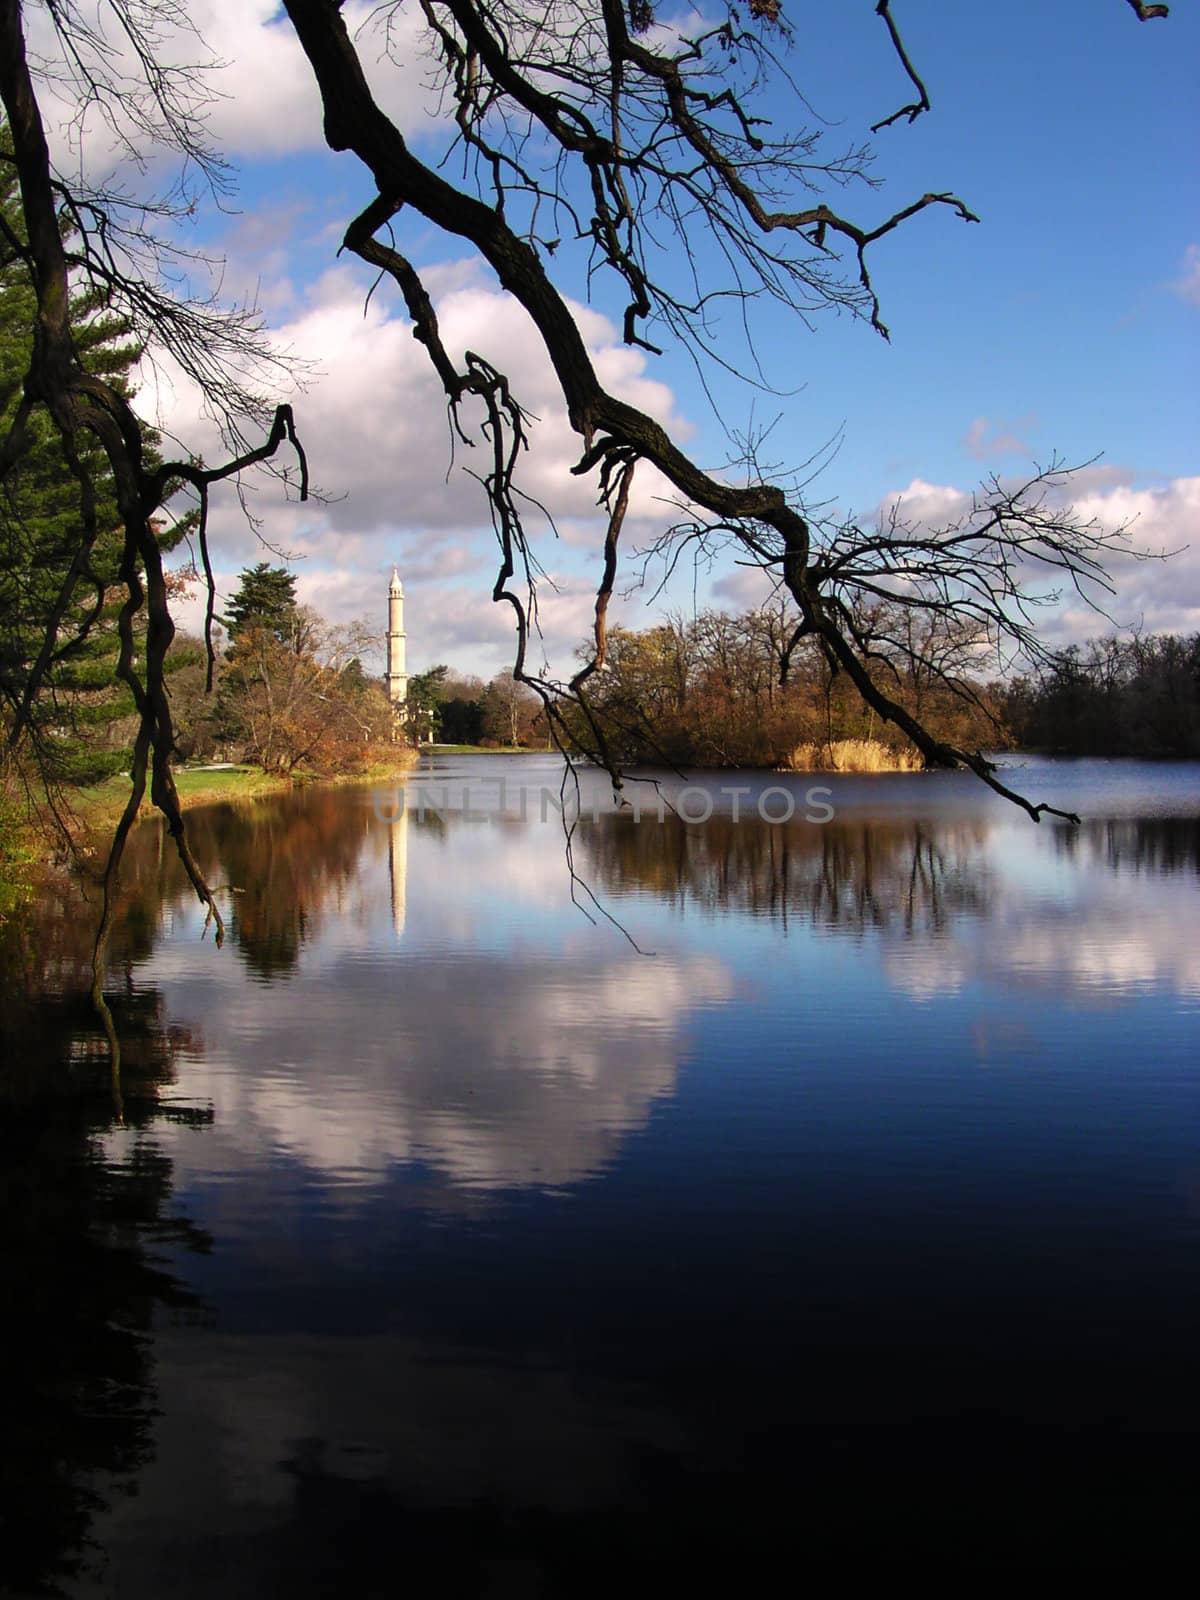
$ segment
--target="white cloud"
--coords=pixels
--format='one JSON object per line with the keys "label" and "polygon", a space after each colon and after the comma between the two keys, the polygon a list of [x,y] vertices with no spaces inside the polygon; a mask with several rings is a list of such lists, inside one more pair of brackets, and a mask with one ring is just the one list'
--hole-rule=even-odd
{"label": "white cloud", "polygon": [[1170,286],[1178,297],[1191,304],[1200,306],[1200,244],[1192,244],[1187,247],[1180,276]]}
{"label": "white cloud", "polygon": [[880,516],[886,522],[894,513],[899,520],[939,527],[949,523],[970,511],[971,495],[964,490],[951,486],[933,484],[920,478],[913,478],[906,488],[886,495],[880,509]]}
{"label": "white cloud", "polygon": [[[226,157],[262,159],[325,148],[321,100],[314,75],[294,30],[276,0],[190,0],[183,22],[161,12],[152,20],[155,54],[160,61],[193,68],[193,96],[212,144]],[[356,45],[372,93],[402,133],[408,137],[446,129],[426,56],[427,25],[416,6],[380,8],[366,0],[347,0],[341,11]],[[120,139],[95,104],[81,120],[80,98],[62,75],[60,46],[48,14],[28,7],[30,46],[38,58],[59,64],[59,81],[45,79],[39,90],[54,155],[61,165],[93,174],[128,161]],[[87,22],[102,45],[103,66],[110,79],[139,83],[141,75],[123,29],[103,8],[93,8]],[[113,100],[108,116],[152,167],[170,154],[149,149],[132,118]]]}
{"label": "white cloud", "polygon": [[[468,569],[461,582],[422,575],[419,561],[404,562],[409,668],[414,671],[445,661],[457,670],[489,678],[503,666],[511,665],[516,647],[511,607],[491,600],[491,567],[495,552],[480,539],[473,554],[462,553]],[[369,670],[382,671],[388,583],[392,563],[373,560],[362,565],[330,568],[296,564],[297,599],[334,623],[363,620],[378,633],[375,648],[365,662]],[[586,578],[555,575],[556,588],[542,587],[539,599],[540,634],[530,636],[526,668],[536,674],[547,664],[554,676],[569,675],[576,665],[574,650],[590,634],[595,600],[594,587]],[[205,604],[201,583],[194,583],[188,596],[172,603],[176,626],[196,636],[202,635]],[[237,586],[239,567],[229,566],[215,569],[219,614]],[[615,596],[610,607],[610,625],[624,621],[627,603]],[[261,550],[247,553],[246,561],[272,558]],[[459,563],[449,561],[451,574]],[[402,557],[403,540],[396,543]]]}
{"label": "white cloud", "polygon": [[972,421],[962,442],[969,455],[977,460],[986,460],[1007,455],[1030,455],[1029,446],[1016,430],[1028,428],[1034,419],[1030,417],[1021,418],[1009,428],[1005,424],[980,415]]}
{"label": "white cloud", "polygon": [[[316,483],[335,500],[321,511],[326,526],[338,532],[477,526],[488,519],[483,492],[470,473],[487,471],[482,441],[472,449],[451,438],[444,393],[422,346],[414,340],[408,319],[381,291],[363,310],[367,278],[350,266],[334,266],[308,290],[305,307],[275,331],[277,345],[314,364],[317,375],[294,405]],[[595,476],[584,479],[570,475],[582,444],[568,423],[555,375],[522,307],[469,263],[453,262],[424,272],[437,304],[443,341],[459,363],[468,349],[479,352],[509,378],[513,395],[537,419],[530,428],[530,450],[521,463],[520,486],[558,517],[598,521]],[[601,376],[616,394],[649,412],[679,437],[688,433],[669,386],[647,375],[645,355],[621,347],[616,326],[592,310],[572,305]],[[215,458],[216,432],[200,401],[168,360],[147,386],[143,399],[175,437]],[[656,473],[643,469],[636,479],[629,516],[662,524],[668,516],[662,501],[674,492]],[[481,412],[468,401],[462,414],[476,440]]]}
{"label": "white cloud", "polygon": [[[1161,486],[1141,488],[1123,485],[1081,496],[1075,506],[1082,518],[1094,518],[1110,530],[1128,524],[1134,548],[1168,559],[1137,560],[1131,555],[1116,557],[1109,566],[1117,585],[1117,596],[1110,609],[1119,624],[1137,626],[1153,631],[1200,631],[1200,477],[1179,477]],[[1083,635],[1105,631],[1094,617],[1082,611],[1071,619]]]}
{"label": "white cloud", "polygon": [[[1059,645],[1112,631],[1113,625],[1159,631],[1191,632],[1200,630],[1200,477],[1179,477],[1158,486],[1137,487],[1128,468],[1100,466],[1085,469],[1071,478],[1062,498],[1071,500],[1080,522],[1094,520],[1110,533],[1124,527],[1129,531],[1129,552],[1110,554],[1106,564],[1116,586],[1116,597],[1104,602],[1112,622],[1068,592],[1060,609],[1043,613],[1041,627],[1046,639]],[[942,528],[971,511],[971,494],[962,488],[914,479],[907,488],[885,496],[878,515],[885,524],[894,509],[903,521]],[[1051,570],[1029,567],[1031,589],[1044,592],[1056,587]]]}
{"label": "white cloud", "polygon": [[[264,558],[264,546],[299,558],[300,596],[335,620],[376,613],[393,560],[400,565],[410,598],[410,652],[414,663],[444,659],[488,675],[512,655],[512,612],[489,601],[499,555],[482,488],[470,474],[487,470],[483,440],[472,450],[451,439],[444,393],[401,308],[381,290],[364,310],[366,280],[353,267],[339,265],[324,273],[307,291],[303,305],[276,333],[279,345],[314,363],[318,373],[293,403],[314,479],[329,500],[302,505],[287,501],[272,479],[259,477],[252,490],[258,533],[247,523],[231,486],[213,491],[209,537],[224,585],[234,583],[239,565]],[[588,629],[598,573],[604,521],[596,505],[596,478],[571,475],[581,442],[568,423],[553,370],[521,307],[469,262],[453,261],[426,270],[445,343],[454,360],[475,349],[509,377],[513,394],[535,418],[518,479],[522,491],[545,507],[567,532],[560,545],[536,508],[527,511],[528,530],[543,563],[557,566],[558,591],[543,585],[539,598],[547,650],[556,674],[570,669],[573,649]],[[653,414],[679,438],[689,432],[670,387],[648,375],[645,354],[622,347],[616,326],[591,308],[572,306],[603,381],[617,394]],[[188,448],[218,460],[216,429],[195,393],[168,360],[149,376],[141,401]],[[644,542],[672,521],[669,485],[644,464],[635,479],[627,525],[629,544]],[[197,601],[178,612],[189,628],[197,625]]]}
{"label": "white cloud", "polygon": [[189,18],[219,65],[209,76],[217,96],[209,120],[215,142],[232,154],[270,155],[324,145],[320,98],[314,77],[294,30],[274,0],[241,0],[234,6],[219,0],[191,0]]}

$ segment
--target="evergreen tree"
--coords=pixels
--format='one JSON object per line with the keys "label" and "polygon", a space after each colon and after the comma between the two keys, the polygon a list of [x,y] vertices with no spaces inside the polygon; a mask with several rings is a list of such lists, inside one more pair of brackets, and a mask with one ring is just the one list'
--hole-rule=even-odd
{"label": "evergreen tree", "polygon": [[[118,654],[117,619],[127,591],[118,578],[123,542],[111,473],[100,445],[90,433],[81,433],[75,446],[96,487],[98,535],[83,566],[72,569],[79,549],[80,489],[50,418],[38,407],[30,419],[27,446],[0,490],[0,697],[7,722],[25,698],[30,673],[65,588],[68,592],[50,671],[30,722],[43,773],[56,780],[88,783],[122,767],[128,758],[134,708],[131,695],[114,677]],[[0,273],[0,433],[9,426],[20,400],[36,322],[37,302],[28,267],[19,250],[23,224],[12,178],[0,179]],[[130,395],[130,374],[140,354],[126,322],[106,311],[96,295],[80,295],[73,300],[74,343],[84,367]],[[166,549],[184,535],[187,519],[161,535]]]}
{"label": "evergreen tree", "polygon": [[267,629],[282,643],[292,638],[297,614],[295,591],[296,577],[285,568],[258,562],[254,567],[243,569],[237,590],[231,600],[223,621],[231,639],[235,645],[239,634],[255,628]]}

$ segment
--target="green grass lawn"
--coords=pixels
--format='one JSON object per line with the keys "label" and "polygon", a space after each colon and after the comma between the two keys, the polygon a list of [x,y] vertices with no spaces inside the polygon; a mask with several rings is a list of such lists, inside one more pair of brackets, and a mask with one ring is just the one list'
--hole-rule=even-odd
{"label": "green grass lawn", "polygon": [[[314,779],[311,774],[299,772],[289,777],[268,774],[251,764],[217,768],[185,767],[173,769],[177,791],[185,807],[231,799],[252,798],[288,789],[298,782],[321,781],[360,783],[377,782],[411,769],[415,762],[411,756],[374,764],[364,771],[332,779]],[[75,810],[88,822],[106,820],[119,814],[129,794],[130,779],[122,773],[90,787],[74,791],[72,797]],[[148,793],[142,809],[150,809]]]}
{"label": "green grass lawn", "polygon": [[185,768],[175,771],[176,787],[181,796],[212,792],[220,794],[251,794],[261,792],[266,788],[277,788],[285,781],[269,776],[254,766],[238,766],[227,769],[209,770],[202,768]]}
{"label": "green grass lawn", "polygon": [[[173,771],[177,790],[185,804],[195,804],[229,798],[247,798],[287,787],[287,780],[269,776],[254,766],[237,766],[226,769],[182,768]],[[120,773],[98,784],[75,791],[72,797],[75,810],[87,821],[101,821],[120,812],[129,794],[130,778]],[[148,794],[143,806],[150,806]]]}

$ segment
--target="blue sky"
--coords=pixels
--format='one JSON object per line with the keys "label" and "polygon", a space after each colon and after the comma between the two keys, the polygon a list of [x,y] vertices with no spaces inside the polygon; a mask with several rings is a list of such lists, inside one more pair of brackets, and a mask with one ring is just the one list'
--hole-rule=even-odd
{"label": "blue sky", "polygon": [[[1179,3],[1168,21],[1140,24],[1124,0],[1011,0],[1004,8],[898,0],[897,17],[934,102],[931,114],[876,136],[878,190],[854,189],[830,201],[869,225],[927,190],[953,190],[983,219],[971,227],[936,207],[875,246],[870,260],[892,343],[847,316],[823,316],[812,333],[777,305],[754,310],[758,349],[782,396],[764,395],[720,372],[710,380],[720,419],[681,352],[657,359],[624,351],[599,316],[584,319],[606,380],[673,421],[703,464],[718,466],[729,449],[724,430],[777,419],[768,456],[800,462],[836,436],[841,444],[809,492],[869,518],[898,493],[917,514],[946,512],[989,470],[1009,474],[1052,455],[1104,463],[1081,482],[1088,509],[1112,521],[1136,515],[1138,535],[1153,548],[1200,542],[1196,363],[1200,281],[1195,65],[1200,56],[1196,7]],[[334,258],[344,224],[371,191],[353,159],[323,150],[316,97],[287,25],[268,0],[198,0],[191,14],[226,63],[212,128],[239,173],[238,215],[199,211],[196,236],[225,252],[229,288],[258,296],[268,319],[318,373],[296,407],[319,482],[340,499],[325,509],[282,508],[260,494],[266,536],[296,555],[302,595],[336,618],[380,613],[393,560],[406,578],[412,666],[443,660],[489,674],[507,659],[508,620],[488,603],[492,559],[477,490],[458,473],[445,482],[448,454],[436,383],[421,369],[396,296],[384,289],[363,321],[364,273]],[[459,244],[417,226],[406,241],[440,298],[447,329],[511,364],[516,389],[543,419],[532,485],[556,498],[565,540],[539,546],[563,593],[547,602],[548,652],[561,668],[584,627],[599,558],[597,526],[577,483],[564,481],[573,443],[517,313]],[[868,0],[820,10],[793,2],[798,41],[788,63],[812,111],[782,90],[754,102],[780,128],[824,118],[831,146],[858,141],[909,92]],[[1192,549],[1171,564],[1124,571],[1115,615],[1153,627],[1200,627],[1200,561]],[[372,80],[425,154],[445,138],[415,75],[378,62],[378,44],[363,36]],[[232,504],[218,510],[215,526],[221,583],[261,553]],[[757,593],[745,574],[726,567],[699,582],[695,598],[736,606]],[[185,439],[204,435],[191,397],[163,393],[163,415]],[[592,312],[614,318],[622,302],[598,280]],[[420,26],[418,10],[400,6],[402,53]],[[635,529],[650,534],[665,515],[648,496]],[[1096,630],[1070,611],[1053,624],[1060,636]],[[718,340],[733,362],[744,360],[732,323]],[[561,285],[578,298],[583,292],[565,252]],[[621,619],[637,624],[646,614],[630,605]],[[690,580],[671,597],[692,603]],[[369,9],[351,0],[352,22]]]}

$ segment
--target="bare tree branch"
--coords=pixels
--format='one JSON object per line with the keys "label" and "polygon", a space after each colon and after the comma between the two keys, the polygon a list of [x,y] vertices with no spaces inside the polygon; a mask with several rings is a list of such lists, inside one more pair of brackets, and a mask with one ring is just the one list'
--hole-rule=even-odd
{"label": "bare tree branch", "polygon": [[911,124],[923,113],[931,110],[931,103],[925,83],[917,72],[906,49],[890,9],[890,0],[877,0],[876,13],[883,18],[896,53],[903,67],[919,96],[917,101],[903,106],[884,119],[872,125],[871,131],[875,133],[903,118]]}

